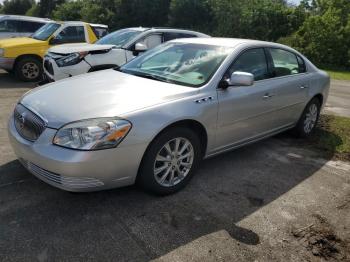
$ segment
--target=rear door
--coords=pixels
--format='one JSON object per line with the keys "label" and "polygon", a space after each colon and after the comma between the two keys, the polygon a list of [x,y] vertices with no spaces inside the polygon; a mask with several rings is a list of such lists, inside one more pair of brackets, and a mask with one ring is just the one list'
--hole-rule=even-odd
{"label": "rear door", "polygon": [[279,126],[292,125],[298,120],[302,112],[307,101],[307,95],[309,84],[305,63],[301,57],[291,51],[278,48],[268,48],[267,50],[273,77],[270,81],[275,88],[274,93],[276,99],[273,99],[277,109],[276,116],[276,122]]}

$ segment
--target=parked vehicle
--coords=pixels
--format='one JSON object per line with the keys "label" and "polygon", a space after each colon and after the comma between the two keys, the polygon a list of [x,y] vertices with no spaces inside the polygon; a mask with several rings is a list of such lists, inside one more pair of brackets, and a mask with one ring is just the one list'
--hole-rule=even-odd
{"label": "parked vehicle", "polygon": [[57,82],[34,90],[27,94],[19,101],[9,122],[9,135],[14,151],[25,167],[37,177],[54,186],[69,191],[93,191],[129,185],[136,182],[148,190],[160,194],[171,194],[181,189],[189,182],[201,160],[282,132],[292,128],[298,136],[306,137],[312,134],[319,117],[320,110],[327,100],[330,82],[329,75],[317,68],[306,58],[296,51],[284,45],[250,40],[210,38],[177,39],[159,46],[136,58],[119,69],[111,69]]}
{"label": "parked vehicle", "polygon": [[32,17],[27,16],[9,15],[0,16],[0,39],[29,36],[31,35],[40,28],[46,24],[53,21],[48,19]]}
{"label": "parked vehicle", "polygon": [[54,45],[58,45],[68,43],[94,43],[97,39],[92,27],[90,24],[82,22],[49,22],[38,30],[30,37],[17,38],[0,40],[0,68],[4,69],[11,72],[13,71],[20,80],[27,81],[38,81],[42,76],[42,59],[49,48]]}
{"label": "parked vehicle", "polygon": [[81,74],[120,66],[131,60],[136,56],[167,41],[179,38],[200,37],[210,37],[201,33],[185,30],[160,28],[143,28],[129,28],[116,31],[98,40],[95,44],[65,45],[54,47],[49,49],[47,54],[44,58],[44,72],[48,81],[54,81]]}

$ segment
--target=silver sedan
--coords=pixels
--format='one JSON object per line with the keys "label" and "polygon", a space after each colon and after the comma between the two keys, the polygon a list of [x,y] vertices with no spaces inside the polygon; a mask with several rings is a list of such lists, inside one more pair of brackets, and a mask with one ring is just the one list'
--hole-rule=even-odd
{"label": "silver sedan", "polygon": [[320,111],[327,99],[330,81],[329,76],[317,68],[303,55],[285,45],[249,40],[212,38],[208,39],[182,39],[169,42],[145,53],[122,67],[75,77],[34,89],[22,97],[15,108],[8,126],[10,141],[19,159],[28,170],[42,180],[56,187],[70,191],[92,191],[130,185],[136,183],[149,191],[159,194],[171,194],[181,189],[189,182],[201,160],[265,138],[290,129],[298,136],[307,137],[312,133],[318,120]]}

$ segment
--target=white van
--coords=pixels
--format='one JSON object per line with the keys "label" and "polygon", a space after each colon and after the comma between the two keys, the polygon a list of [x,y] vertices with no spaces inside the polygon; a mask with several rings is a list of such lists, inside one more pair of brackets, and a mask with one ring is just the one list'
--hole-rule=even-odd
{"label": "white van", "polygon": [[4,16],[0,16],[0,39],[10,38],[17,37],[22,37],[29,36],[39,29],[40,28],[47,23],[51,21],[51,20],[43,18],[31,17],[26,16],[8,15],[2,15]]}

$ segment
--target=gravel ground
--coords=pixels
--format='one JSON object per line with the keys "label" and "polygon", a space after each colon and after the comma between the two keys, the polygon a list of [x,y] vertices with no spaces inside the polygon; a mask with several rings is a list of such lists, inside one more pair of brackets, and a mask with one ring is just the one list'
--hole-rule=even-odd
{"label": "gravel ground", "polygon": [[[130,261],[232,261],[350,261],[350,163],[318,158],[317,152],[307,150],[286,135],[274,137],[203,162],[197,174],[185,190],[175,195],[161,198],[148,195],[133,187],[88,194],[72,194],[55,189],[32,176],[17,161],[8,142],[6,127],[9,115],[19,97],[34,84],[20,83],[0,71],[0,252],[2,261],[66,261],[70,260]],[[341,107],[336,95],[338,88],[333,84],[329,107]],[[350,97],[340,94],[342,101],[347,97],[344,107],[350,104]],[[340,82],[346,86],[339,89],[349,90],[350,83]]]}

